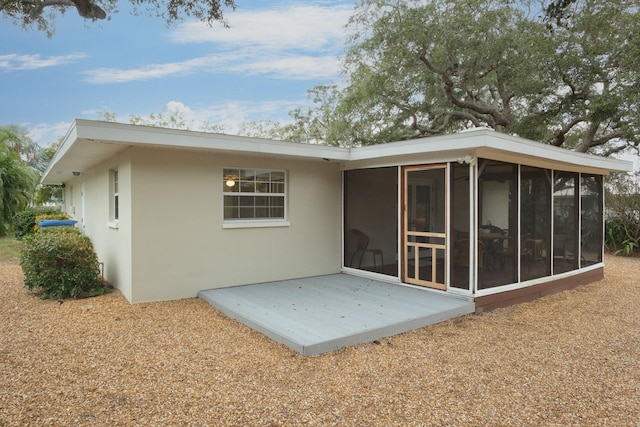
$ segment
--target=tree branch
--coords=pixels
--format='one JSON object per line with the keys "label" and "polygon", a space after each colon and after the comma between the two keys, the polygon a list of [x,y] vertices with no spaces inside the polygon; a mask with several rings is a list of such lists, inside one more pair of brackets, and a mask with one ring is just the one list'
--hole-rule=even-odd
{"label": "tree branch", "polygon": [[589,148],[593,147],[593,142],[597,131],[600,126],[600,122],[592,122],[589,126],[587,130],[584,132],[582,141],[575,147],[574,151],[583,153],[587,152]]}
{"label": "tree branch", "polygon": [[419,55],[420,61],[424,63],[430,71],[440,76],[443,80],[445,94],[448,100],[455,106],[488,116],[483,119],[493,128],[498,130],[508,125],[509,121],[495,108],[485,106],[474,103],[471,103],[457,98],[453,93],[454,84],[449,75],[444,70],[440,70],[432,64],[426,56],[426,52],[422,51]]}
{"label": "tree branch", "polygon": [[606,157],[610,157],[613,154],[623,151],[629,147],[626,145],[621,145],[619,146],[618,146],[610,148],[602,153],[602,156]]}
{"label": "tree branch", "polygon": [[75,7],[80,15],[84,18],[94,20],[105,19],[107,15],[105,11],[97,5],[87,0],[46,0],[41,2],[38,8],[38,15],[40,15],[45,8],[54,6],[65,7]]}
{"label": "tree branch", "polygon": [[[590,127],[586,133],[586,137],[575,149],[575,151],[582,152],[586,152],[591,148],[603,145],[612,140],[618,138],[620,138],[624,135],[621,131],[617,130],[610,133],[602,136],[598,138],[595,138],[595,134],[599,128],[599,123],[593,123]],[[619,150],[615,151],[612,152],[621,151]]]}
{"label": "tree branch", "polygon": [[554,135],[548,140],[549,144],[553,145],[558,147],[563,145],[565,141],[565,135],[576,125],[584,121],[584,118],[579,116],[575,118],[565,125],[560,129],[552,134]]}

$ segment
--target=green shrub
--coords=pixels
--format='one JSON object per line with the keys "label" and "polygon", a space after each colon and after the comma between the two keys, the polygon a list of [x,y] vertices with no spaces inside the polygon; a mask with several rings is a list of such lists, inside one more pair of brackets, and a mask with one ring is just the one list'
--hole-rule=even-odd
{"label": "green shrub", "polygon": [[611,218],[606,221],[605,226],[605,248],[616,255],[631,256],[637,256],[640,251],[640,236],[638,236],[638,221],[632,219],[622,218]]}
{"label": "green shrub", "polygon": [[605,203],[606,208],[605,239],[606,250],[617,255],[632,256],[640,256],[640,186],[636,180],[625,174],[613,174],[607,178],[607,189]]}
{"label": "green shrub", "polygon": [[42,299],[57,298],[61,300],[65,298],[81,298],[99,295],[109,292],[111,288],[101,281],[98,260],[90,239],[73,227],[52,227],[26,237],[22,246],[20,263],[24,273],[25,278],[24,282],[29,291],[36,293],[42,293]]}
{"label": "green shrub", "polygon": [[20,240],[30,234],[34,233],[35,221],[37,216],[42,215],[52,215],[61,213],[59,209],[52,207],[40,207],[36,208],[28,208],[16,214],[14,218],[14,230],[16,239]]}

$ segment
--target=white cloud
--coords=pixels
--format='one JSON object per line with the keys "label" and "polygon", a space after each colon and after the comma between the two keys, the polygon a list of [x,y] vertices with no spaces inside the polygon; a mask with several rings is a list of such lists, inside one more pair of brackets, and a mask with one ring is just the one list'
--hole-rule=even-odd
{"label": "white cloud", "polygon": [[28,124],[23,124],[28,130],[28,136],[40,145],[44,147],[48,146],[55,142],[57,142],[59,138],[65,135],[71,126],[71,122],[65,122],[64,121],[51,124],[42,124],[42,123],[34,125]]}
{"label": "white cloud", "polygon": [[170,101],[166,104],[166,108],[168,111],[175,112],[185,115],[185,116],[190,115],[193,113],[192,109],[183,103],[179,101]]}
{"label": "white cloud", "polygon": [[98,84],[113,83],[124,83],[134,81],[142,81],[152,79],[161,78],[173,75],[177,75],[186,74],[206,67],[211,63],[210,58],[203,57],[192,59],[187,61],[162,64],[155,64],[149,65],[139,68],[128,69],[106,68],[99,68],[83,72],[85,76],[85,81]]}
{"label": "white cloud", "polygon": [[353,12],[353,6],[340,5],[332,7],[324,7],[312,5],[294,5],[288,8],[249,10],[245,11],[239,10],[228,16],[230,28],[222,31],[218,28],[212,28],[201,22],[191,22],[180,25],[170,36],[171,40],[182,43],[211,43],[227,45],[227,47],[236,47],[246,46],[266,48],[270,50],[334,50],[335,44],[342,45],[344,36],[344,26]]}
{"label": "white cloud", "polygon": [[243,122],[267,120],[285,122],[289,122],[288,112],[300,104],[301,100],[256,101],[242,101],[230,100],[228,101],[209,105],[199,106],[189,106],[180,101],[171,101],[166,104],[166,110],[179,112],[188,124],[207,123],[221,125],[224,133],[231,134],[236,134]]}
{"label": "white cloud", "polygon": [[[191,130],[202,130],[204,125],[218,125],[222,127],[221,132],[229,134],[237,134],[241,126],[245,122],[266,120],[283,123],[291,121],[287,113],[305,101],[299,100],[253,101],[242,101],[232,100],[206,105],[188,105],[178,100],[171,100],[165,104],[163,111],[157,111],[153,112],[156,117],[160,113],[178,113],[181,118]],[[129,111],[124,112],[114,112],[118,122],[128,122],[130,114],[139,118],[144,122],[152,122],[151,113],[136,114]],[[87,118],[102,119],[97,111],[86,111]]]}
{"label": "white cloud", "polygon": [[[222,132],[228,134],[237,134],[243,122],[267,120],[284,123],[291,121],[287,113],[305,101],[303,100],[251,101],[242,101],[230,100],[214,104],[193,106],[178,100],[171,100],[165,104],[164,111],[157,111],[153,113],[170,112],[177,112],[189,126],[191,130],[201,130],[199,125],[204,124],[218,125],[222,126]],[[52,124],[39,124],[25,123],[21,124],[28,129],[28,136],[36,142],[45,147],[55,142],[66,134],[71,126],[71,122],[59,122]],[[82,112],[82,116],[90,119],[103,120],[98,110],[87,110]],[[118,122],[128,122],[132,111],[114,112]],[[139,115],[142,119],[150,119],[150,114],[146,113]]]}
{"label": "white cloud", "polygon": [[354,8],[343,5],[327,7],[306,5],[296,5],[281,9],[239,10],[230,15],[230,29],[213,28],[198,22],[183,23],[170,33],[169,38],[173,43],[184,44],[204,43],[211,44],[212,53],[182,61],[147,65],[135,68],[98,68],[83,73],[87,82],[99,84],[133,82],[201,72],[214,73],[243,73],[249,75],[262,75],[279,79],[301,79],[334,78],[339,72],[338,58],[344,46],[344,27]]}
{"label": "white cloud", "polygon": [[298,80],[302,80],[324,78],[335,75],[340,66],[339,59],[335,56],[323,56],[317,57],[300,55],[302,56],[287,55],[283,57],[266,59],[242,64],[238,64],[231,68],[232,71],[244,72],[251,75],[269,75],[274,77]]}
{"label": "white cloud", "polygon": [[71,63],[87,57],[87,55],[83,53],[73,53],[67,55],[43,57],[39,54],[25,55],[12,54],[0,55],[0,70],[9,70],[13,71],[30,70],[52,67]]}

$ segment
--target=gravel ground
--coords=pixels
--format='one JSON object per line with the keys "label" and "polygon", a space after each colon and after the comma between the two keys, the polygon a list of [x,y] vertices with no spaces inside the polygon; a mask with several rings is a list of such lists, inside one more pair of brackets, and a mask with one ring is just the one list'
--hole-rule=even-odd
{"label": "gravel ground", "polygon": [[330,425],[563,426],[640,426],[640,299],[640,260],[607,256],[606,278],[599,282],[523,304],[478,315],[470,315],[369,344],[358,345],[316,357],[305,357],[226,317],[199,299],[131,305],[118,293],[90,299],[63,302],[39,300],[23,289],[21,268],[16,264],[0,264],[0,426],[50,425],[61,426],[243,425],[258,426]]}

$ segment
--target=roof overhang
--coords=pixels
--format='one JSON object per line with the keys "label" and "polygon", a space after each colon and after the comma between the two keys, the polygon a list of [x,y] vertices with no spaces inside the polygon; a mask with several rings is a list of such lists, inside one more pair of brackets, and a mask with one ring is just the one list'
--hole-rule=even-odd
{"label": "roof overhang", "polygon": [[339,162],[344,169],[350,169],[449,160],[467,156],[481,157],[546,168],[601,174],[605,175],[614,172],[631,172],[634,168],[632,162],[584,154],[535,142],[486,129],[476,129],[459,133],[350,149],[313,144],[305,144],[229,135],[87,120],[75,120],[43,175],[42,183],[51,185],[62,184],[130,147],[144,147],[203,151],[207,152]]}
{"label": "roof overhang", "polygon": [[477,128],[457,133],[364,147],[353,150],[350,157],[349,169],[397,164],[415,164],[416,160],[427,159],[434,161],[461,161],[468,156],[472,158],[485,158],[543,168],[607,175],[612,172],[633,172],[633,163],[628,161],[580,153],[483,128]]}

